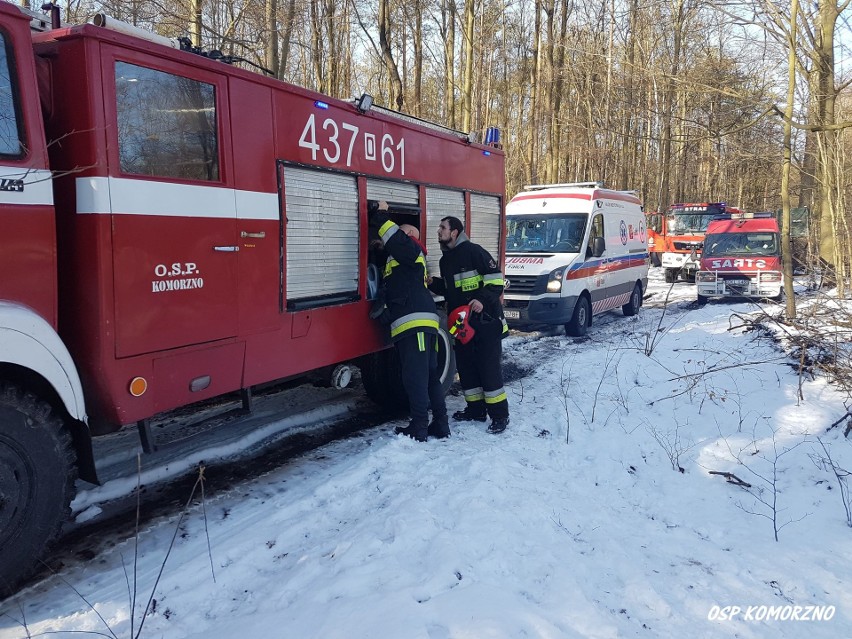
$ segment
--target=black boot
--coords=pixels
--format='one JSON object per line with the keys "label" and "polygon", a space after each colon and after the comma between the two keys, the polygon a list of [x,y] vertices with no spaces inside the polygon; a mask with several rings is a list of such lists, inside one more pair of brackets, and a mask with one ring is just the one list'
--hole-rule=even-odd
{"label": "black boot", "polygon": [[484,408],[481,413],[476,410],[471,410],[471,406],[467,406],[464,410],[455,412],[452,417],[456,421],[470,421],[485,422],[487,418]]}
{"label": "black boot", "polygon": [[493,418],[487,430],[488,432],[493,434],[497,434],[501,433],[505,431],[509,423],[509,416],[505,417],[497,417]]}
{"label": "black boot", "polygon": [[428,427],[428,436],[439,439],[444,439],[450,437],[451,433],[448,422],[447,417],[434,418],[430,423]]}
{"label": "black boot", "polygon": [[411,438],[419,442],[426,442],[428,432],[427,427],[411,422],[408,427],[396,427],[393,432],[398,435],[402,434]]}

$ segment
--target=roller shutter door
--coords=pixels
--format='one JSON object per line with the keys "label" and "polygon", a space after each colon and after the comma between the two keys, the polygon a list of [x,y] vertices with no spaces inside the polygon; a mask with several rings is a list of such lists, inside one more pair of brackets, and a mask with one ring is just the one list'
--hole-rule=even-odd
{"label": "roller shutter door", "polygon": [[[442,218],[449,216],[455,216],[464,222],[465,214],[464,192],[428,187],[426,187],[426,216],[425,245],[427,249],[427,266],[430,274],[434,276],[440,276],[439,269],[439,263],[441,252],[437,237],[437,230]],[[425,234],[421,233],[421,241]]]}
{"label": "roller shutter door", "polygon": [[288,309],[300,308],[357,299],[359,275],[359,219],[357,181],[354,176],[287,166],[284,169],[286,220],[286,296]]}
{"label": "roller shutter door", "polygon": [[404,204],[419,205],[419,190],[417,186],[412,184],[382,180],[367,179],[367,200],[382,200]]}
{"label": "roller shutter door", "polygon": [[501,240],[500,234],[501,212],[501,202],[499,197],[475,194],[471,194],[471,220],[469,236],[473,242],[479,244],[489,252],[495,260],[499,260]]}

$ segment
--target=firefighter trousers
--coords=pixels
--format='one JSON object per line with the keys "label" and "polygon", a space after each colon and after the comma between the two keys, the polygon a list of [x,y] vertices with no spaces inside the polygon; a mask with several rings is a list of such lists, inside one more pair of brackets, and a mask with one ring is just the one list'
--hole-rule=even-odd
{"label": "firefighter trousers", "polygon": [[428,410],[431,406],[433,420],[446,422],[447,414],[445,399],[438,368],[437,334],[414,332],[404,336],[395,342],[401,365],[401,377],[410,405],[411,426],[425,435],[429,420]]}
{"label": "firefighter trousers", "polygon": [[504,389],[501,364],[502,356],[502,341],[499,333],[482,335],[477,331],[472,340],[466,344],[455,343],[456,362],[461,384],[467,405],[466,411],[471,415],[484,417],[487,413],[492,419],[509,417],[509,413],[507,397]]}

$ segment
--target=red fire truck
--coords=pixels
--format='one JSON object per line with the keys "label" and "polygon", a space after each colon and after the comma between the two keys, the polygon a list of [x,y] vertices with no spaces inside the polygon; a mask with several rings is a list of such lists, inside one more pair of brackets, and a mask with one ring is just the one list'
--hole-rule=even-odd
{"label": "red fire truck", "polygon": [[716,217],[730,212],[739,213],[738,209],[728,206],[724,203],[703,203],[672,204],[666,213],[664,224],[665,233],[664,238],[665,249],[662,255],[662,265],[665,270],[665,282],[675,282],[681,275],[688,281],[693,281],[699,266],[699,260],[705,232],[710,221]]}
{"label": "red fire truck", "polygon": [[[227,58],[184,50],[171,41],[100,15],[94,25],[60,26],[57,9],[47,21],[0,0],[0,438],[0,588],[8,588],[23,577],[55,536],[68,513],[77,478],[98,482],[91,438],[137,423],[145,450],[154,448],[147,422],[155,414],[241,389],[245,401],[254,385],[348,362],[359,364],[368,394],[380,400],[402,394],[383,330],[368,316],[380,269],[371,260],[368,202],[386,199],[397,218],[421,227],[433,272],[440,255],[435,229],[446,214],[465,218],[471,237],[503,259],[504,156],[491,130],[491,145],[476,144],[466,135],[374,107],[368,95],[356,101],[340,101],[227,64]],[[446,334],[441,355],[446,383],[454,374]]]}
{"label": "red fire truck", "polygon": [[743,297],[780,299],[782,294],[781,247],[779,225],[772,212],[747,214],[734,214],[711,221],[707,229],[699,270],[696,276],[697,300],[702,303],[710,298],[723,297]]}

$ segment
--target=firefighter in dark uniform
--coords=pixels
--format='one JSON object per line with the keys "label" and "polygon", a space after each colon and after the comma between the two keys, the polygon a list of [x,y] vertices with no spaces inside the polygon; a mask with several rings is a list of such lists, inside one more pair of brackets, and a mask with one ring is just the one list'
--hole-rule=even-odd
{"label": "firefighter in dark uniform", "polygon": [[454,346],[458,371],[466,402],[466,408],[453,414],[456,421],[485,421],[488,415],[492,421],[488,428],[490,433],[503,433],[509,422],[508,400],[503,385],[501,361],[502,357],[502,338],[509,330],[504,318],[500,299],[504,286],[504,277],[496,261],[486,250],[468,239],[461,221],[454,217],[444,217],[439,225],[438,236],[443,254],[440,260],[441,278],[433,278],[431,289],[446,298],[449,312],[463,305],[469,305],[471,310],[470,324],[475,332],[472,340],[465,344],[456,339]]}
{"label": "firefighter in dark uniform", "polygon": [[[402,381],[410,404],[410,422],[408,428],[397,428],[395,432],[407,435],[418,441],[426,441],[428,435],[443,439],[450,435],[445,400],[437,363],[439,319],[434,300],[426,285],[427,275],[425,250],[419,243],[419,232],[415,227],[405,224],[399,226],[387,218],[388,204],[382,200],[377,206],[371,202],[370,222],[380,228],[378,232],[388,256],[384,272],[384,297],[389,316],[391,336],[400,358]],[[432,420],[430,423],[428,409],[432,408]]]}

